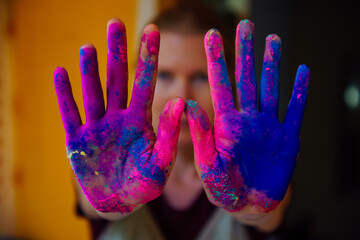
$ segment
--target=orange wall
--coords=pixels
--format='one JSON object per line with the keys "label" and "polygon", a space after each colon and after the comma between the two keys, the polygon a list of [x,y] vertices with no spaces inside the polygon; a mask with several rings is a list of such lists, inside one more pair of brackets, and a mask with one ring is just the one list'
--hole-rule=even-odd
{"label": "orange wall", "polygon": [[58,65],[62,65],[68,70],[72,84],[75,97],[83,116],[83,111],[78,56],[79,49],[82,44],[90,42],[97,47],[103,87],[106,79],[106,25],[108,20],[113,17],[119,17],[126,23],[130,63],[134,62],[134,54],[135,1],[123,0],[78,0],[74,1],[66,0],[17,0],[12,1],[13,45],[12,81],[14,109],[14,139],[16,211],[16,231],[18,236],[33,239],[88,239],[87,225],[85,221],[75,216],[75,196],[72,181],[72,172],[65,153],[65,139],[52,80],[53,72]]}

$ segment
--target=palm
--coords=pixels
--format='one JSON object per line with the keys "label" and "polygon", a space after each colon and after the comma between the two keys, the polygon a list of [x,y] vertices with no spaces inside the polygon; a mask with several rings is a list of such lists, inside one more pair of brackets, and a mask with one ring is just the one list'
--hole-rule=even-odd
{"label": "palm", "polygon": [[[253,50],[252,23],[245,20],[240,23],[237,30],[237,57],[236,70],[238,103],[241,111],[237,110],[233,101],[230,84],[227,73],[223,53],[221,38],[217,31],[210,31],[205,38],[205,47],[207,51],[209,79],[215,114],[214,132],[208,127],[209,123],[205,113],[195,102],[188,102],[187,111],[193,139],[198,170],[209,198],[214,204],[229,211],[238,211],[247,206],[251,206],[265,212],[272,210],[277,206],[284,196],[293,173],[299,151],[300,142],[299,137],[300,126],[306,99],[306,93],[308,82],[308,68],[304,65],[299,68],[292,97],[284,124],[280,123],[277,118],[278,98],[278,86],[280,51],[280,38],[275,35],[271,35],[267,38],[260,92],[260,112],[257,108],[257,91],[254,65]],[[208,150],[203,150],[205,144]]]}
{"label": "palm", "polygon": [[[270,118],[265,114],[258,112],[250,112],[238,113],[221,120],[221,125],[215,122],[214,131],[215,145],[218,152],[218,157],[226,170],[218,174],[234,176],[234,178],[230,178],[228,182],[219,192],[229,192],[229,196],[238,196],[245,201],[247,201],[247,195],[253,190],[261,189],[273,195],[267,197],[282,196],[288,187],[283,184],[289,182],[293,170],[295,166],[299,145],[299,137],[291,136],[277,119]],[[230,198],[229,204],[236,206],[243,204],[236,198]],[[233,131],[229,131],[222,129],[223,123],[230,129],[234,129]],[[231,192],[237,188],[238,192]]]}
{"label": "palm", "polygon": [[[84,189],[88,194],[88,199],[97,199],[92,203],[105,211],[114,210],[121,212],[128,211],[142,203],[152,200],[154,196],[160,196],[168,174],[166,169],[153,169],[156,162],[153,152],[153,148],[155,141],[155,136],[150,125],[144,126],[140,128],[144,121],[134,122],[129,123],[128,119],[135,119],[134,115],[130,117],[128,112],[124,112],[115,116],[107,116],[90,126],[84,125],[69,141],[67,147],[68,157],[77,177]],[[120,200],[117,196],[122,196]]]}
{"label": "palm", "polygon": [[134,83],[133,94],[130,106],[126,109],[127,97],[127,63],[125,26],[118,20],[111,20],[108,31],[108,70],[107,93],[108,103],[105,111],[102,91],[98,74],[95,48],[86,45],[80,49],[80,64],[82,76],[85,112],[87,121],[83,126],[78,111],[72,95],[70,85],[66,71],[62,67],[56,70],[54,76],[59,105],[66,133],[67,154],[74,172],[84,193],[91,204],[98,210],[102,212],[113,212],[128,213],[138,206],[156,198],[161,194],[173,165],[176,152],[176,144],[180,129],[180,118],[184,108],[184,102],[180,99],[173,99],[166,105],[160,118],[158,137],[155,136],[151,122],[151,108],[156,76],[159,41],[159,31],[150,25],[144,31],[137,70]]}

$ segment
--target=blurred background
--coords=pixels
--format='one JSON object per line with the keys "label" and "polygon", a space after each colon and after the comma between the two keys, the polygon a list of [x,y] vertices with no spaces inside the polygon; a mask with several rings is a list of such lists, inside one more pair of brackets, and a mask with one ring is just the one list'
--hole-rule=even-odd
{"label": "blurred background", "polygon": [[[106,76],[106,24],[111,17],[119,17],[125,22],[127,29],[130,77],[129,86],[131,91],[133,71],[136,60],[139,35],[146,22],[163,9],[176,4],[176,0],[105,0],[101,1],[89,0],[0,0],[0,239],[89,239],[90,235],[86,221],[75,215],[75,194],[72,172],[65,153],[65,139],[53,84],[52,73],[58,65],[64,66],[69,72],[75,98],[83,115],[80,74],[78,64],[78,52],[81,45],[89,42],[94,44],[98,51],[100,74],[104,87]],[[300,158],[293,178],[294,194],[283,225],[276,239],[360,239],[360,173],[360,10],[355,1],[265,0],[213,0],[205,2],[210,4],[231,23],[246,16],[255,23],[255,46],[258,76],[260,76],[265,36],[276,32],[282,39],[282,55],[280,105],[280,118],[284,116],[291,93],[296,70],[299,64],[306,63],[311,69],[310,91],[302,129],[302,142]]]}

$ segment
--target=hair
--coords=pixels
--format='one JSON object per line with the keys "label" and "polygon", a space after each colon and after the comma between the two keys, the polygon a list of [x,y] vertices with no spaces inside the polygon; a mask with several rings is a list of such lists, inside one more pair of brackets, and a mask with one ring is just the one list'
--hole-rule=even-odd
{"label": "hair", "polygon": [[224,46],[225,58],[233,91],[235,93],[234,73],[235,67],[234,68],[235,56],[235,41],[236,25],[237,21],[234,17],[232,18],[228,15],[224,17],[220,15],[206,4],[198,1],[188,2],[190,1],[180,2],[176,6],[162,11],[158,16],[153,19],[152,23],[156,24],[161,31],[168,31],[185,35],[190,34],[200,34],[205,35],[209,29],[216,28],[221,33]]}

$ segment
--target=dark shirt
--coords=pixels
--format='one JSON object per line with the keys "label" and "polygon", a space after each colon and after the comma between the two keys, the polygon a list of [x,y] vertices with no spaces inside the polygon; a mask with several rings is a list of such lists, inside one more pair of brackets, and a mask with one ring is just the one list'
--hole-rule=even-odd
{"label": "dark shirt", "polygon": [[[158,198],[152,201],[147,204],[154,218],[164,237],[169,240],[191,240],[195,239],[216,209],[216,207],[208,201],[207,197],[204,191],[202,193],[190,208],[185,210],[176,210],[170,206],[162,195]],[[93,220],[89,219],[93,240],[97,240],[108,224],[110,222],[106,220]],[[246,228],[252,240],[261,240],[265,239],[270,235],[259,232],[255,228],[246,226]],[[85,216],[78,204],[77,209],[78,216]]]}
{"label": "dark shirt", "polygon": [[181,240],[186,239],[191,240],[195,238],[203,228],[207,221],[211,216],[216,208],[214,205],[209,202],[206,195],[204,191],[203,191],[196,201],[195,201],[191,207],[185,210],[176,210],[169,205],[166,200],[162,195],[158,198],[152,201],[148,205],[151,212],[163,234],[166,239],[177,240]]}

